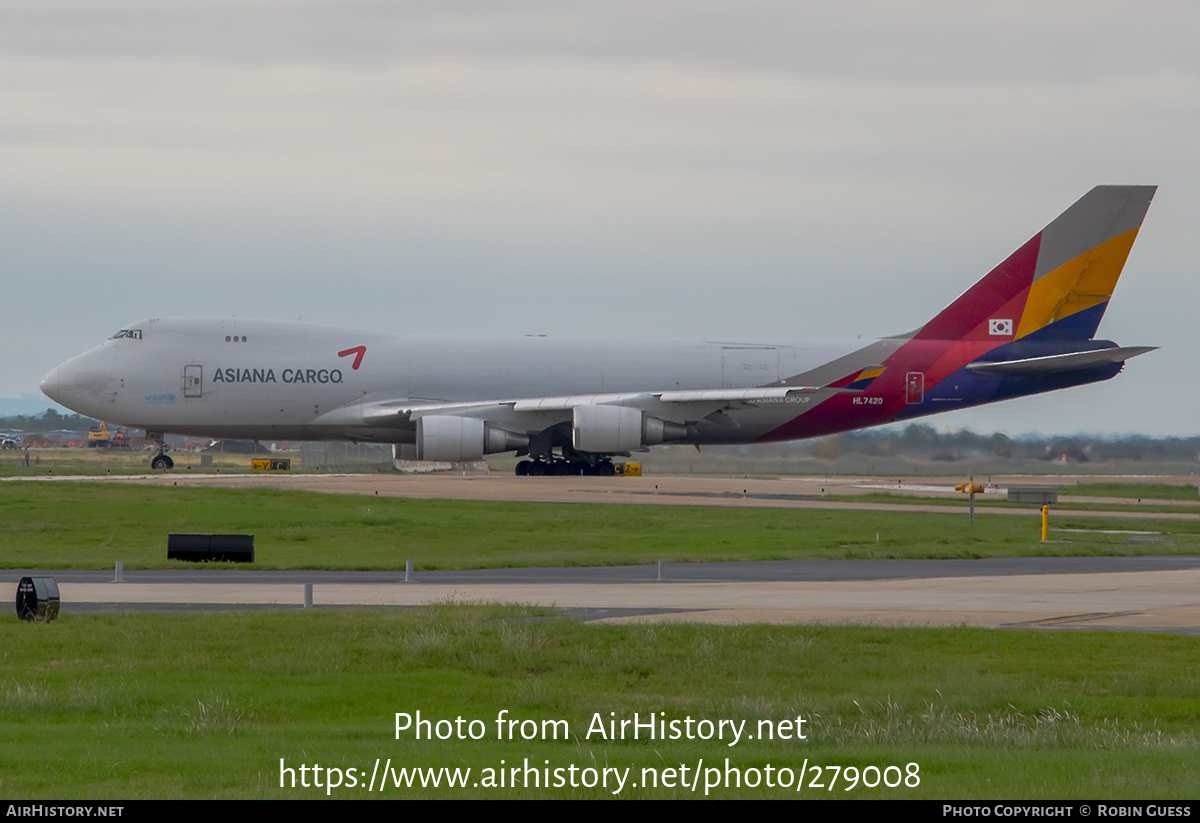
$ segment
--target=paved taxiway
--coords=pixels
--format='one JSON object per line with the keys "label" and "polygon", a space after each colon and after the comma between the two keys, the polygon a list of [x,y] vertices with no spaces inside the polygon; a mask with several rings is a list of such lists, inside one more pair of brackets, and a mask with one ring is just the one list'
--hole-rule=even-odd
{"label": "paved taxiway", "polygon": [[585,619],[609,622],[686,621],[727,624],[751,622],[947,626],[1085,628],[1200,633],[1200,557],[1006,558],[987,560],[811,560],[667,565],[661,582],[655,566],[560,569],[516,569],[418,573],[407,584],[400,572],[142,571],[125,571],[124,582],[112,582],[113,572],[81,571],[3,572],[0,596],[15,597],[15,582],[26,573],[53,576],[61,588],[63,612],[136,609],[165,610],[213,608],[302,607],[305,584],[313,584],[315,606],[417,606],[442,602],[503,602],[560,607]]}
{"label": "paved taxiway", "polygon": [[[668,565],[662,582],[655,566],[582,569],[521,569],[417,573],[409,584],[396,572],[125,571],[123,583],[112,582],[113,572],[43,572],[59,581],[64,612],[88,610],[302,607],[305,584],[313,583],[315,607],[414,606],[447,601],[523,603],[563,608],[586,619],[610,621],[663,621],[872,624],[879,625],[1088,628],[1200,633],[1200,556],[1170,557],[1017,558],[982,560],[812,560]],[[950,479],[779,478],[759,479],[698,477],[544,478],[360,475],[190,475],[178,472],[137,478],[113,478],[108,482],[290,488],[315,491],[430,498],[821,508],[926,510],[962,516],[959,508],[821,500],[823,494],[859,494],[920,484],[925,495],[945,487]],[[0,598],[15,598],[15,581],[28,572],[0,571]],[[1167,512],[1153,517],[1200,518],[1191,512]],[[1004,509],[991,511],[1036,517],[1034,510]],[[1117,513],[1072,512],[1072,516],[1121,516]],[[1041,478],[1061,484],[1066,478]]]}

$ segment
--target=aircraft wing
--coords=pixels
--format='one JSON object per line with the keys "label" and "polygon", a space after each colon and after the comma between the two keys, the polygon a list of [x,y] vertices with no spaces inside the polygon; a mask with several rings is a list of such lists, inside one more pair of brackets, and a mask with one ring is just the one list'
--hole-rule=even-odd
{"label": "aircraft wing", "polygon": [[578,407],[602,405],[624,406],[661,414],[674,421],[698,420],[723,408],[777,402],[790,397],[807,396],[823,393],[861,392],[886,369],[882,364],[872,364],[855,370],[823,385],[772,385],[748,388],[720,388],[613,393],[596,393],[542,397],[450,402],[426,399],[369,396],[321,415],[314,423],[321,425],[372,424],[404,423],[433,415],[465,415],[475,417],[488,417],[503,412],[526,413],[569,412]]}
{"label": "aircraft wing", "polygon": [[367,399],[326,412],[314,421],[315,425],[327,426],[404,424],[424,417],[440,415],[459,415],[491,419],[498,415],[508,417],[524,414],[530,415],[569,412],[578,407],[605,405],[620,406],[666,414],[674,421],[698,420],[725,407],[775,401],[791,396],[854,391],[846,388],[777,386],[745,389],[723,389],[569,395],[550,397],[454,402],[414,399]]}
{"label": "aircraft wing", "polygon": [[694,441],[699,425],[738,429],[737,423],[725,412],[769,404],[792,403],[797,412],[843,392],[858,393],[884,370],[881,365],[857,370],[826,385],[777,385],[748,388],[721,388],[584,394],[452,402],[424,399],[371,396],[327,412],[312,422],[314,426],[336,436],[413,443],[402,448],[417,459],[449,462],[477,459],[488,453],[515,450],[520,454],[541,451],[545,442],[568,444],[578,453],[598,455],[626,454],[653,445]]}
{"label": "aircraft wing", "polygon": [[607,454],[624,453],[647,446],[689,440],[702,420],[722,427],[734,425],[724,411],[787,402],[810,407],[839,392],[860,393],[885,370],[883,365],[873,364],[855,369],[824,385],[772,385],[748,388],[720,388],[584,394],[469,401],[446,401],[373,395],[321,414],[312,426],[342,437],[360,433],[364,439],[387,439],[401,432],[411,436],[422,459],[465,459],[465,454],[477,455],[513,449],[526,450],[531,441],[555,431],[579,452]]}

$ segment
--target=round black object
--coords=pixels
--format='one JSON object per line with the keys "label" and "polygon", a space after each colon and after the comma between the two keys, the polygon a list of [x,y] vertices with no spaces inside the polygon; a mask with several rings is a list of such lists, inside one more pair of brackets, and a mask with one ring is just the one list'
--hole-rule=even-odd
{"label": "round black object", "polygon": [[50,577],[23,577],[18,584],[16,600],[16,611],[19,618],[26,621],[43,620],[47,622],[56,618],[59,611],[60,599],[59,590],[55,580]]}

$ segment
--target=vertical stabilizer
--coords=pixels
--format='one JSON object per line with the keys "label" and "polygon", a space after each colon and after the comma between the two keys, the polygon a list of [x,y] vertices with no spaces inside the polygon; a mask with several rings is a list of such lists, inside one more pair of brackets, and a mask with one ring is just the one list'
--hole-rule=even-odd
{"label": "vertical stabilizer", "polygon": [[1157,187],[1151,186],[1099,186],[1090,191],[923,327],[916,335],[917,339],[974,339],[1000,343],[1021,340],[1081,340],[1093,338]]}

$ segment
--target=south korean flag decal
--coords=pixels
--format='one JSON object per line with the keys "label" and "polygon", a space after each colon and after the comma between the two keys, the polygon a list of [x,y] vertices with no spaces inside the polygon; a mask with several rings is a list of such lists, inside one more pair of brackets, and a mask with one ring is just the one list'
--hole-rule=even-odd
{"label": "south korean flag decal", "polygon": [[1013,321],[1010,319],[989,319],[989,335],[996,336],[1011,336],[1013,332]]}

